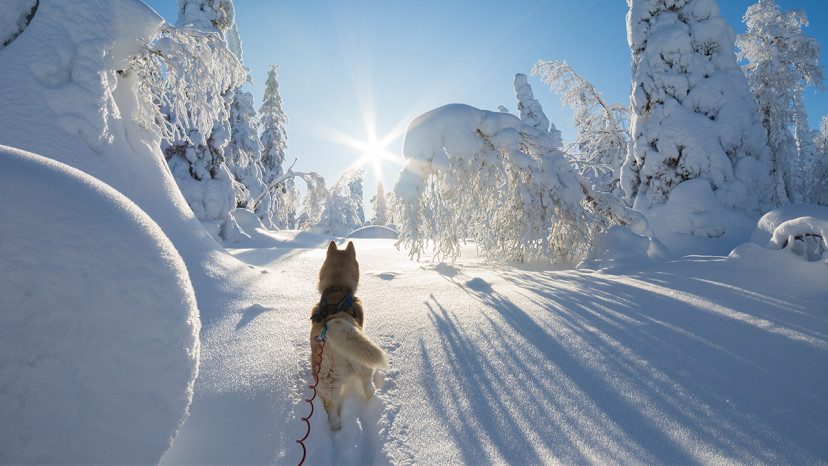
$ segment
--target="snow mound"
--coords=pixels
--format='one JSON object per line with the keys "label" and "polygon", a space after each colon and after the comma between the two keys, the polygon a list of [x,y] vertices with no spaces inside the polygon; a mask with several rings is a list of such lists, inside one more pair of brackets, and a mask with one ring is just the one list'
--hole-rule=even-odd
{"label": "snow mound", "polygon": [[399,233],[394,229],[384,226],[369,226],[358,229],[349,234],[346,238],[375,239],[398,239]]}
{"label": "snow mound", "polygon": [[767,213],[760,218],[751,236],[750,241],[757,244],[764,246],[770,241],[778,227],[787,221],[802,217],[814,217],[828,222],[828,207],[824,206],[809,204],[796,204],[781,207]]}
{"label": "snow mound", "polygon": [[0,145],[0,258],[0,389],[0,463],[141,464],[158,462],[185,419],[198,369],[200,324],[195,296],[184,262],[157,224],[132,202],[104,183],[69,166],[23,151]]}
{"label": "snow mound", "polygon": [[791,252],[810,261],[818,261],[826,254],[826,238],[828,238],[828,221],[808,216],[787,221],[779,225],[774,232],[769,244],[776,249],[787,249]]}
{"label": "snow mound", "polygon": [[671,259],[671,251],[656,238],[639,235],[635,233],[626,226],[614,225],[604,232],[596,236],[594,244],[586,260],[582,261],[577,268],[608,270],[622,266],[638,267],[655,262],[663,262]]}

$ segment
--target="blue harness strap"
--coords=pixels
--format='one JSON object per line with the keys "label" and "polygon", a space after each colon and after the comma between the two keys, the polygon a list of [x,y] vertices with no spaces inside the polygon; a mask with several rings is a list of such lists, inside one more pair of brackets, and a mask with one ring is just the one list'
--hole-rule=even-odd
{"label": "blue harness strap", "polygon": [[354,306],[354,298],[350,292],[346,292],[341,300],[336,305],[328,303],[323,292],[323,294],[319,303],[319,312],[311,316],[311,320],[318,323],[325,322],[328,317],[339,312],[343,312],[352,311],[348,313],[355,319],[358,319],[356,310]]}

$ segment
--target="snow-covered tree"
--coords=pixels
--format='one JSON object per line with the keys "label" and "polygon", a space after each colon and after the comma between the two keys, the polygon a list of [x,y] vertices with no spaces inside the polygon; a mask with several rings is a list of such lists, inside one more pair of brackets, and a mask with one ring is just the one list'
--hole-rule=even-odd
{"label": "snow-covered tree", "polygon": [[261,163],[261,156],[262,146],[258,136],[258,123],[252,94],[237,87],[234,92],[232,103],[229,110],[229,119],[231,130],[231,139],[225,150],[225,162],[230,171],[234,175],[236,192],[236,207],[247,207],[253,199],[259,195],[265,187],[263,180],[263,169]]}
{"label": "snow-covered tree", "polygon": [[[188,3],[179,5],[194,22],[183,21],[181,16],[177,26],[164,25],[160,36],[144,49],[136,52],[132,58],[132,68],[138,79],[136,91],[140,102],[139,121],[155,125],[161,130],[163,151],[179,188],[196,216],[214,237],[234,240],[242,233],[231,214],[236,205],[233,183],[234,177],[225,164],[224,149],[231,137],[229,110],[233,92],[245,80],[245,72],[235,55],[229,50],[223,38],[223,29],[216,29],[215,24],[224,28],[228,21],[228,14],[212,15],[215,20],[195,21],[200,18]],[[195,22],[206,24],[207,30],[196,27]]]}
{"label": "snow-covered tree", "polygon": [[456,258],[460,253],[460,243],[472,237],[482,253],[493,261],[542,259],[572,264],[585,257],[594,235],[611,224],[624,224],[646,234],[646,220],[613,196],[598,192],[568,163],[560,149],[560,140],[550,133],[523,123],[515,115],[481,110],[464,105],[452,104],[428,112],[411,121],[405,136],[403,152],[407,162],[394,187],[397,226],[400,232],[400,243],[407,247],[412,258],[419,258],[433,241],[436,257]]}
{"label": "snow-covered tree", "polygon": [[813,173],[814,182],[809,196],[810,202],[828,206],[828,114],[822,118],[819,134],[814,136],[814,141],[818,154]]}
{"label": "snow-covered tree", "polygon": [[320,220],[313,228],[314,232],[336,236],[346,236],[364,225],[364,203],[362,199],[362,186],[365,174],[364,170],[355,168],[345,172],[331,189],[327,198]]}
{"label": "snow-covered tree", "polygon": [[[767,206],[770,170],[767,140],[745,77],[737,63],[734,46],[735,33],[720,15],[716,0],[627,0],[630,7],[627,18],[628,39],[632,54],[631,148],[621,172],[622,189],[633,199],[636,208],[647,213],[651,220],[658,216],[658,210],[667,210],[682,221],[663,225],[673,233],[720,236],[736,221],[747,222],[748,218],[758,216]],[[683,183],[689,183],[685,188],[676,191]]]}
{"label": "snow-covered tree", "polygon": [[385,226],[388,222],[388,204],[386,195],[384,189],[383,183],[380,180],[377,185],[377,191],[375,196],[370,199],[375,213],[372,223],[374,225]]}
{"label": "snow-covered tree", "polygon": [[514,86],[516,97],[518,101],[517,108],[520,114],[520,118],[523,123],[537,128],[542,131],[549,131],[550,127],[550,122],[545,114],[539,101],[534,98],[532,89],[525,74],[519,73],[514,76]]}
{"label": "snow-covered tree", "polygon": [[[278,73],[278,66],[271,65],[266,81],[262,106],[259,110],[261,140],[263,144],[262,163],[265,171],[264,178],[265,183],[269,184],[284,174],[285,155],[287,150],[287,134],[286,127],[288,123],[288,119],[282,107],[282,100],[279,92]],[[282,188],[271,193],[268,198],[257,211],[260,218],[270,218],[274,225],[280,228],[294,228],[299,193],[293,179],[288,179]]]}
{"label": "snow-covered tree", "polygon": [[748,8],[744,18],[748,30],[737,37],[740,58],[749,61],[745,68],[751,88],[756,98],[762,123],[767,132],[772,153],[773,187],[774,203],[778,205],[803,201],[809,190],[810,171],[815,159],[813,147],[809,141],[810,133],[803,101],[805,87],[810,85],[822,90],[823,70],[818,63],[820,47],[815,38],[805,35],[801,29],[809,24],[804,10],[782,11],[774,0],[761,0]]}
{"label": "snow-covered tree", "polygon": [[567,145],[566,150],[577,164],[582,174],[591,179],[598,190],[611,193],[618,196],[624,196],[620,184],[621,168],[626,158],[628,146],[628,134],[629,109],[618,103],[608,104],[591,84],[573,70],[566,62],[551,61],[539,61],[531,72],[541,76],[543,80],[551,85],[552,89],[559,93],[563,104],[569,106],[573,111],[571,122],[578,130],[575,141]]}
{"label": "snow-covered tree", "polygon": [[316,173],[310,173],[311,176],[306,179],[308,183],[308,188],[303,201],[304,211],[297,220],[299,227],[304,230],[308,230],[320,222],[323,211],[327,203],[330,194],[327,188],[325,178]]}
{"label": "snow-covered tree", "polygon": [[[258,122],[252,93],[243,91],[240,86],[234,90],[229,110],[229,121],[231,129],[231,138],[225,149],[225,162],[234,177],[234,186],[237,207],[248,207],[253,199],[259,196],[265,187],[261,162],[262,145],[259,140],[258,131]],[[228,47],[243,66],[243,55],[242,44],[238,31],[237,26],[234,22],[226,34]],[[253,83],[248,68],[243,67],[246,73],[246,82]],[[266,227],[272,228],[268,218],[263,219]]]}

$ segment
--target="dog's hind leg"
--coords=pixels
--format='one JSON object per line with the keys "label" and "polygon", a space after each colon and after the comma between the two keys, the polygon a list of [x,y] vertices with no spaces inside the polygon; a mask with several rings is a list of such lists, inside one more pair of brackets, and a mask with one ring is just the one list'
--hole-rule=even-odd
{"label": "dog's hind leg", "polygon": [[366,398],[370,400],[374,394],[376,390],[373,380],[374,369],[366,366],[363,366],[360,371],[360,377]]}
{"label": "dog's hind leg", "polygon": [[339,379],[333,377],[324,384],[319,390],[319,394],[322,399],[325,408],[328,415],[328,421],[332,431],[339,431],[341,428],[341,417],[340,419],[342,383]]}

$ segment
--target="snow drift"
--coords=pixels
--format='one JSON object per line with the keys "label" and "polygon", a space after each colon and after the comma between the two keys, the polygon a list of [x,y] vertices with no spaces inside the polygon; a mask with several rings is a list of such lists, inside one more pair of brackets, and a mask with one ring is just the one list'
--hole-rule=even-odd
{"label": "snow drift", "polygon": [[100,181],[67,166],[33,154],[0,146],[0,241],[0,298],[0,420],[0,463],[76,463],[99,464],[158,462],[182,423],[192,396],[198,366],[200,325],[195,295],[183,260],[158,226],[132,202]]}

